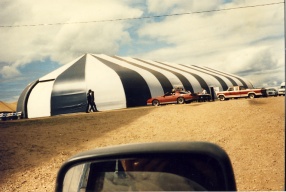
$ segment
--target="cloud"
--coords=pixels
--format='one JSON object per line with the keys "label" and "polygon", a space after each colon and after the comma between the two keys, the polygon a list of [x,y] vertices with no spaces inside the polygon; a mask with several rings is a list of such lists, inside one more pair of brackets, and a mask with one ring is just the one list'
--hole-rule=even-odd
{"label": "cloud", "polygon": [[1,74],[3,77],[4,78],[8,78],[18,76],[20,73],[18,69],[12,66],[4,66],[1,70]]}
{"label": "cloud", "polygon": [[212,10],[217,8],[223,1],[219,0],[208,0],[192,1],[188,0],[170,1],[165,1],[162,4],[162,0],[149,0],[147,1],[148,9],[149,13],[164,14],[168,12],[171,13],[180,13],[198,11]]}
{"label": "cloud", "polygon": [[[251,8],[228,11],[216,12],[213,14],[193,14],[175,17],[168,17],[164,20],[159,22],[146,23],[145,26],[141,27],[138,34],[143,37],[148,37],[158,41],[162,41],[179,46],[188,45],[191,49],[196,50],[192,53],[206,52],[215,50],[222,51],[227,47],[227,49],[242,46],[248,46],[251,42],[256,42],[262,39],[271,37],[272,36],[283,35],[283,26],[280,25],[283,23],[283,6],[281,6]],[[245,4],[235,6],[245,6]],[[225,8],[222,4],[221,9]]]}
{"label": "cloud", "polygon": [[[182,0],[173,1],[147,0],[136,1],[128,0],[123,1],[113,0],[106,1],[94,0],[64,0],[58,1],[16,0],[12,1],[2,0],[0,4],[0,26],[9,25],[13,26],[35,24],[36,26],[28,27],[0,28],[0,74],[2,78],[10,78],[21,75],[19,68],[34,61],[49,60],[64,64],[85,53],[100,53],[113,55],[124,52],[129,55],[149,59],[194,65],[201,65],[243,75],[252,78],[248,73],[260,75],[258,79],[262,81],[268,76],[272,76],[271,72],[279,70],[285,71],[284,52],[284,4],[231,10],[200,13],[154,19],[131,20],[111,22],[98,22],[82,24],[75,24],[79,22],[108,20],[139,17],[145,15],[157,15],[198,12],[223,9],[268,3],[275,3],[271,0],[258,0],[246,1],[236,0],[232,1],[218,0],[202,0],[198,1]],[[75,23],[62,25],[48,25],[56,23]],[[285,77],[279,73],[280,81]],[[261,74],[266,70],[268,74]]]}
{"label": "cloud", "polygon": [[[94,1],[90,0],[76,1],[67,0],[57,1],[53,0],[45,2],[46,1],[28,0],[22,1],[18,0],[12,1],[1,1],[0,16],[0,26],[10,25],[14,26],[23,25],[36,25],[35,27],[26,27],[0,28],[0,50],[1,48],[0,56],[1,60],[0,73],[4,77],[9,77],[8,71],[11,70],[10,74],[17,74],[16,69],[21,66],[33,61],[49,58],[60,63],[64,64],[84,53],[97,53],[116,54],[121,45],[127,44],[131,42],[130,34],[126,30],[129,26],[128,22],[98,22],[82,24],[48,25],[55,23],[71,23],[89,21],[94,21],[133,17],[139,17],[144,13],[139,9],[133,8],[129,5],[130,1],[123,2],[114,0],[104,1]],[[3,66],[3,63],[8,63],[11,67]],[[42,24],[41,26],[36,26]]]}
{"label": "cloud", "polygon": [[[285,72],[284,51],[284,9],[283,4],[269,6],[253,7],[223,11],[210,12],[170,17],[167,17],[159,22],[146,22],[138,31],[140,38],[144,38],[157,43],[165,43],[169,45],[146,53],[138,54],[138,57],[142,57],[185,64],[206,66],[250,77],[251,74],[256,74],[260,73],[261,78],[256,78],[263,82],[263,78],[267,80],[268,76],[272,76],[273,71],[281,70]],[[173,14],[177,10],[181,10],[181,13],[186,12],[194,11],[226,9],[234,7],[238,7],[251,6],[266,3],[275,3],[272,1],[262,1],[235,1],[223,4],[219,1],[213,1],[209,4],[203,2],[200,6],[184,1],[180,4],[175,2],[162,5],[168,13]],[[149,0],[149,11],[155,13],[160,13],[160,5],[159,1]],[[279,78],[281,82],[284,78],[284,76],[279,73]],[[257,81],[255,83],[262,83]]]}

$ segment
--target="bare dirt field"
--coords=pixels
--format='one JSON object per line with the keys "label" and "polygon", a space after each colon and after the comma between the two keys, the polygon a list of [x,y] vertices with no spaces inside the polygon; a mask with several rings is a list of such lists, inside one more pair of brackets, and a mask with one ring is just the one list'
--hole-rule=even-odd
{"label": "bare dirt field", "polygon": [[268,97],[270,98],[245,99],[176,105],[171,105],[155,107],[144,107],[107,111],[96,113],[81,113],[42,118],[7,121],[0,122],[0,191],[53,191],[57,172],[62,163],[71,156],[82,151],[100,147],[120,144],[144,142],[177,141],[207,141],[220,145],[229,155],[234,169],[238,190],[284,190],[285,168],[285,97]]}

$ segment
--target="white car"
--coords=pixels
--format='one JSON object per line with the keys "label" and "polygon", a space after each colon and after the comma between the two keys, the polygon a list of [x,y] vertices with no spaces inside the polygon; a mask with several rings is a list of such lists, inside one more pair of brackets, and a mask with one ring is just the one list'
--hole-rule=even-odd
{"label": "white car", "polygon": [[284,95],[285,97],[285,82],[283,82],[282,84],[281,82],[280,88],[278,90],[278,94],[279,96]]}

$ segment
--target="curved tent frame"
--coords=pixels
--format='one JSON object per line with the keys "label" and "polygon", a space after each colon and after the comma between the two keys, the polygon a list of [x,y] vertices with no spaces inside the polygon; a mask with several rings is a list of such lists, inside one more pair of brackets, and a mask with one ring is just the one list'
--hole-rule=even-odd
{"label": "curved tent frame", "polygon": [[181,85],[184,89],[195,93],[199,92],[204,88],[209,93],[211,87],[215,87],[221,90],[225,90],[230,86],[243,86],[247,88],[253,88],[253,85],[248,81],[238,76],[209,68],[192,65],[187,65],[153,61],[127,57],[111,56],[100,54],[86,54],[48,74],[27,86],[18,100],[17,111],[22,111],[25,118],[49,116],[71,113],[84,112],[87,104],[86,99],[86,93],[91,88],[95,93],[95,100],[97,107],[100,111],[140,106],[145,106],[147,99],[161,95],[169,91],[176,85]]}

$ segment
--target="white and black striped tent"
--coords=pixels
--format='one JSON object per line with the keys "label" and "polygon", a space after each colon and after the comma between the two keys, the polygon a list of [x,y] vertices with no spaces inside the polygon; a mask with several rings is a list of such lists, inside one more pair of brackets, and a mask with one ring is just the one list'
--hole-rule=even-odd
{"label": "white and black striped tent", "polygon": [[86,54],[44,76],[38,80],[28,85],[22,93],[18,101],[17,111],[22,111],[24,117],[28,118],[48,116],[71,113],[84,112],[87,104],[86,99],[86,93],[91,88],[95,93],[95,100],[98,110],[102,111],[107,110],[124,108],[138,106],[145,106],[148,98],[158,96],[170,91],[174,86],[179,85],[192,92],[200,92],[202,88],[206,89],[209,93],[209,86],[217,87],[221,90],[225,90],[230,86],[241,85],[247,88],[253,88],[252,84],[248,81],[235,75],[204,67],[145,60],[135,58],[114,56],[109,56],[101,54]]}

